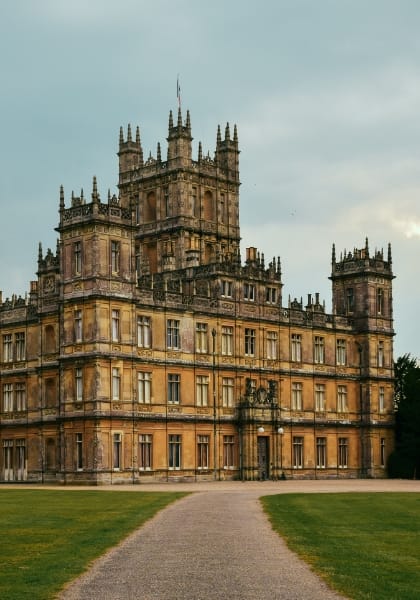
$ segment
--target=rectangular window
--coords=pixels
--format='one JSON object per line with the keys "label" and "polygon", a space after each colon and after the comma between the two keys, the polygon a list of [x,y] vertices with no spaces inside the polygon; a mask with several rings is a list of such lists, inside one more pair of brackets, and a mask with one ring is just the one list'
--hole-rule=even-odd
{"label": "rectangular window", "polygon": [[122,433],[113,433],[113,470],[120,470],[122,467]]}
{"label": "rectangular window", "polygon": [[26,410],[26,384],[23,382],[18,382],[15,386],[15,390],[16,410],[18,411],[22,411]]}
{"label": "rectangular window", "polygon": [[196,378],[196,398],[197,406],[201,406],[203,407],[208,406],[208,399],[209,381],[209,377],[204,375],[198,375]]}
{"label": "rectangular window", "polygon": [[235,441],[233,435],[224,435],[223,438],[223,469],[233,469],[235,466]]}
{"label": "rectangular window", "polygon": [[24,361],[26,356],[25,332],[20,332],[15,334],[16,357],[16,361]]}
{"label": "rectangular window", "polygon": [[12,335],[10,334],[5,334],[7,335],[3,335],[3,362],[12,362],[13,360],[13,352]]}
{"label": "rectangular window", "polygon": [[151,318],[146,316],[138,316],[137,321],[137,343],[138,347],[145,348],[151,348]]}
{"label": "rectangular window", "polygon": [[75,378],[76,402],[82,402],[83,400],[83,372],[82,368],[76,368],[75,371]]}
{"label": "rectangular window", "polygon": [[5,481],[10,481],[14,480],[14,445],[13,440],[3,439],[3,467],[4,477]]}
{"label": "rectangular window", "polygon": [[198,435],[197,442],[197,468],[201,470],[209,469],[209,435]]}
{"label": "rectangular window", "polygon": [[299,436],[293,436],[293,443],[292,447],[293,451],[293,468],[298,469],[302,469],[304,464],[303,455],[303,437]]}
{"label": "rectangular window", "polygon": [[246,283],[244,285],[244,299],[250,301],[255,301],[256,297],[256,288],[254,284],[250,284]]}
{"label": "rectangular window", "polygon": [[301,411],[303,407],[302,392],[302,383],[298,382],[292,382],[292,410],[294,410]]}
{"label": "rectangular window", "polygon": [[78,471],[84,470],[83,469],[83,434],[81,433],[76,433],[76,467]]}
{"label": "rectangular window", "polygon": [[266,287],[265,293],[265,297],[266,303],[275,304],[277,300],[277,289],[273,287]]}
{"label": "rectangular window", "polygon": [[273,331],[268,331],[267,334],[266,342],[267,350],[267,359],[269,359],[273,360],[277,359],[277,346],[278,348],[277,339],[277,332]]}
{"label": "rectangular window", "polygon": [[233,285],[231,281],[227,280],[222,280],[221,283],[221,296],[223,297],[232,298],[233,296]]}
{"label": "rectangular window", "polygon": [[348,466],[348,438],[344,438],[340,437],[338,440],[338,467],[341,468],[347,468]]}
{"label": "rectangular window", "polygon": [[167,321],[167,349],[180,349],[180,324],[179,320],[169,319]]}
{"label": "rectangular window", "polygon": [[326,408],[325,393],[325,385],[323,384],[316,384],[315,387],[315,410],[318,412],[324,412]]}
{"label": "rectangular window", "polygon": [[138,372],[138,402],[140,403],[151,404],[151,382],[152,376],[151,372]]}
{"label": "rectangular window", "polygon": [[74,268],[74,275],[80,275],[82,270],[82,252],[81,241],[76,241],[73,246]]}
{"label": "rectangular window", "polygon": [[207,323],[196,323],[196,353],[208,353],[208,328]]}
{"label": "rectangular window", "polygon": [[223,407],[234,407],[234,379],[230,377],[222,377],[222,403]]}
{"label": "rectangular window", "polygon": [[112,312],[111,333],[113,342],[119,342],[120,340],[120,311],[113,308]]}
{"label": "rectangular window", "polygon": [[379,341],[378,344],[378,367],[380,368],[384,367],[384,343],[383,341]]}
{"label": "rectangular window", "polygon": [[139,434],[139,470],[145,471],[146,470],[152,470],[153,466],[152,460],[153,456],[153,439],[151,434]]}
{"label": "rectangular window", "polygon": [[120,399],[121,382],[120,369],[116,367],[112,367],[112,400],[115,401],[119,401]]}
{"label": "rectangular window", "polygon": [[336,364],[341,366],[346,365],[347,360],[346,353],[346,340],[344,339],[337,339],[336,344]]}
{"label": "rectangular window", "polygon": [[325,360],[325,347],[324,338],[319,336],[315,336],[314,341],[314,362],[317,364],[324,364]]}
{"label": "rectangular window", "polygon": [[317,437],[316,440],[316,464],[317,468],[325,469],[326,467],[326,455],[327,457],[326,448],[326,438],[324,437]]}
{"label": "rectangular window", "polygon": [[222,332],[221,349],[222,355],[226,355],[233,356],[233,326],[222,326]]}
{"label": "rectangular window", "polygon": [[176,404],[180,404],[180,374],[168,374],[168,403]]}
{"label": "rectangular window", "polygon": [[74,311],[74,336],[75,342],[81,342],[83,337],[83,333],[82,328],[83,330],[82,319],[82,311],[78,309]]}
{"label": "rectangular window", "polygon": [[346,292],[346,296],[347,312],[350,313],[354,312],[354,292],[353,288],[347,288]]}
{"label": "rectangular window", "polygon": [[111,269],[112,273],[118,273],[120,269],[120,243],[117,241],[111,241]]}
{"label": "rectangular window", "polygon": [[255,356],[256,340],[256,333],[255,329],[245,328],[245,355],[248,356]]}
{"label": "rectangular window", "polygon": [[12,412],[13,410],[13,384],[11,383],[5,383],[7,384],[3,384],[3,408],[4,412]]}
{"label": "rectangular window", "polygon": [[347,399],[347,386],[343,385],[338,385],[337,388],[337,412],[342,413],[347,412],[348,410]]}
{"label": "rectangular window", "polygon": [[291,337],[291,360],[295,362],[301,362],[302,358],[301,349],[302,351],[302,336],[299,334],[292,334]]}
{"label": "rectangular window", "polygon": [[383,315],[384,313],[384,292],[383,288],[378,288],[377,291],[377,314],[379,315]]}
{"label": "rectangular window", "polygon": [[181,435],[176,434],[169,434],[169,450],[168,463],[169,469],[181,469],[181,460],[182,440]]}
{"label": "rectangular window", "polygon": [[381,386],[380,388],[379,386],[378,408],[379,412],[381,413],[385,412],[385,388]]}
{"label": "rectangular window", "polygon": [[381,467],[385,467],[386,457],[385,438],[381,438],[380,441],[380,465]]}
{"label": "rectangular window", "polygon": [[26,443],[25,439],[16,439],[16,450],[17,472],[17,480],[20,481],[26,479]]}

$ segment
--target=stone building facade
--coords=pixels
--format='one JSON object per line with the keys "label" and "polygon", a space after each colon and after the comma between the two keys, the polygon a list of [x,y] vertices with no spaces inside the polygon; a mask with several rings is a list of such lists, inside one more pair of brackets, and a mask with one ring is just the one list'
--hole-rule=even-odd
{"label": "stone building facade", "polygon": [[240,255],[238,130],[218,131],[214,157],[205,156],[199,143],[197,159],[192,158],[190,115],[178,112],[176,123],[170,112],[166,160],[162,160],[160,144],[155,157],[144,159],[139,130],[119,134],[119,195],[101,201],[95,177],[90,199],[72,194],[68,203],[60,189],[57,251],[39,249],[37,277],[25,298],[0,299],[1,480],[95,484],[168,480],[373,477],[385,477],[387,458],[393,446],[393,368],[392,269],[391,250],[370,252],[367,239],[363,248],[332,257],[332,312],[328,315],[317,294],[283,304],[280,258],[268,261],[253,247],[247,248],[244,262]]}

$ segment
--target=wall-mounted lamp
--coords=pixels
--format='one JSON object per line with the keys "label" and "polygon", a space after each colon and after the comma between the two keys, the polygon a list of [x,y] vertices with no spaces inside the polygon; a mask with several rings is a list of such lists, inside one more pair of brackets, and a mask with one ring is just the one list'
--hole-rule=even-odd
{"label": "wall-mounted lamp", "polygon": [[285,434],[284,433],[284,429],[281,427],[280,426],[277,430],[277,433],[281,435]]}
{"label": "wall-mounted lamp", "polygon": [[265,430],[263,426],[259,426],[261,427],[258,427],[258,433],[264,433]]}

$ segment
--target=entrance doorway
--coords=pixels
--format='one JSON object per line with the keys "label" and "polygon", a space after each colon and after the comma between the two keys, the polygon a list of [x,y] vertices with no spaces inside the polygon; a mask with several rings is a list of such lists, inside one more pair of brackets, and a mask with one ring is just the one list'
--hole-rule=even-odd
{"label": "entrance doorway", "polygon": [[265,480],[269,478],[269,437],[265,436],[257,436],[257,452],[258,472],[258,476],[259,480]]}

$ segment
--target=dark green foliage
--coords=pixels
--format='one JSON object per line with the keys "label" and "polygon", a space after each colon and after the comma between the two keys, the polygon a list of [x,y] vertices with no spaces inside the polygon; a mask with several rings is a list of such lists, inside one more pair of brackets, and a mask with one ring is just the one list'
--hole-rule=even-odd
{"label": "dark green foliage", "polygon": [[396,415],[396,445],[394,453],[390,456],[388,464],[388,472],[390,477],[409,478],[420,478],[420,369],[417,365],[416,359],[407,354],[397,359],[395,363],[395,393]]}
{"label": "dark green foliage", "polygon": [[417,600],[420,596],[420,493],[341,493],[337,494],[287,494],[262,497],[262,502],[274,528],[285,540],[290,548],[297,553],[332,587],[353,600]]}

